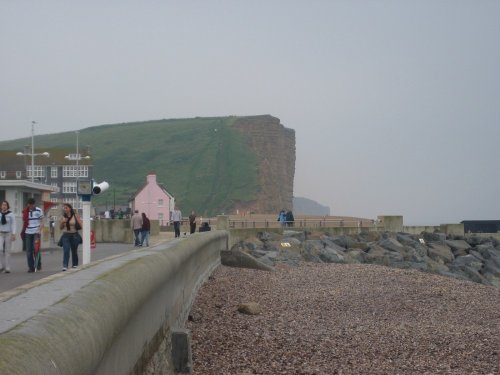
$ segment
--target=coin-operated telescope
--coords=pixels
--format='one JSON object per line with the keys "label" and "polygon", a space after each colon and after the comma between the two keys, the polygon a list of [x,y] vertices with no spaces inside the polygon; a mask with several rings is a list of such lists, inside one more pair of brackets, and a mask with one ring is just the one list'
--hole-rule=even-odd
{"label": "coin-operated telescope", "polygon": [[82,197],[82,200],[85,201],[90,200],[91,196],[100,194],[105,191],[109,189],[109,184],[105,181],[97,184],[94,180],[87,179],[89,180],[79,180],[77,186],[77,194]]}
{"label": "coin-operated telescope", "polygon": [[93,181],[92,193],[93,195],[97,195],[109,189],[109,183],[105,182],[107,181],[100,182],[102,183],[97,184]]}

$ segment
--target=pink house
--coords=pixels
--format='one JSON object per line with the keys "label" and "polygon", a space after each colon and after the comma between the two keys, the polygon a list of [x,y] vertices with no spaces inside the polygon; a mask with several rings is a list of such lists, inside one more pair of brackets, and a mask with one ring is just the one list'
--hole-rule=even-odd
{"label": "pink house", "polygon": [[131,198],[131,207],[132,211],[137,210],[141,213],[145,213],[150,220],[158,220],[160,225],[169,225],[170,215],[174,208],[175,200],[173,196],[169,194],[163,185],[157,183],[155,172],[150,172],[147,176],[146,184],[138,190],[138,192]]}

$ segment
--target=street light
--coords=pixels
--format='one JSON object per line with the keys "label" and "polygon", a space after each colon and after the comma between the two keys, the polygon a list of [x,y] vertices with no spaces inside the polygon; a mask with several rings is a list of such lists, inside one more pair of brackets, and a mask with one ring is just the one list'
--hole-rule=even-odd
{"label": "street light", "polygon": [[[76,161],[76,185],[78,185],[78,182],[80,175],[79,161],[82,160],[86,159],[90,159],[91,157],[87,155],[87,156],[82,157],[82,156],[79,152],[79,131],[75,131],[76,135],[76,154],[70,154],[65,156],[64,158],[68,160]],[[80,201],[78,194],[78,193],[75,189],[76,193],[76,197],[77,207],[75,208],[79,209],[80,203],[79,205]]]}
{"label": "street light", "polygon": [[43,156],[48,157],[51,155],[47,152],[39,153],[35,153],[34,150],[34,125],[37,123],[34,121],[32,121],[31,137],[32,139],[31,149],[31,153],[21,152],[17,152],[16,155],[19,156],[31,156],[31,182],[34,182],[34,157],[37,156]]}

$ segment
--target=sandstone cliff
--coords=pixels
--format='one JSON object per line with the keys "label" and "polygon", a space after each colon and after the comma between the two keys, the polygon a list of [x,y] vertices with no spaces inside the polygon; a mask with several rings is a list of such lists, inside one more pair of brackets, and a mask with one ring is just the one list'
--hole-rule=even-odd
{"label": "sandstone cliff", "polygon": [[276,213],[283,208],[287,210],[293,208],[293,188],[296,156],[295,151],[295,130],[284,127],[279,119],[269,115],[258,116],[238,117],[232,126],[241,131],[245,136],[246,142],[258,158],[258,170],[261,189],[256,200],[251,202],[239,203],[234,207],[242,212]]}

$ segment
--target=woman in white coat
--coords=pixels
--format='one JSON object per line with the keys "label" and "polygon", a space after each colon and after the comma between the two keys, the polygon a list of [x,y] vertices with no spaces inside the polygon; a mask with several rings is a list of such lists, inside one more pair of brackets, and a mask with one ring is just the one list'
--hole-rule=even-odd
{"label": "woman in white coat", "polygon": [[1,216],[0,221],[0,271],[7,273],[11,273],[10,262],[10,255],[12,247],[12,243],[16,237],[16,220],[14,214],[10,210],[10,206],[8,202],[4,200],[0,206],[0,212]]}

